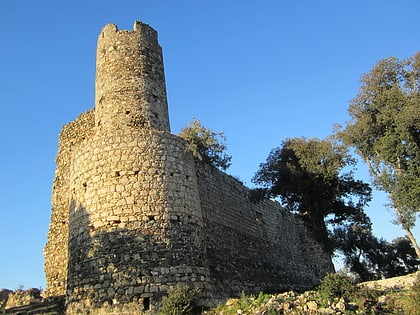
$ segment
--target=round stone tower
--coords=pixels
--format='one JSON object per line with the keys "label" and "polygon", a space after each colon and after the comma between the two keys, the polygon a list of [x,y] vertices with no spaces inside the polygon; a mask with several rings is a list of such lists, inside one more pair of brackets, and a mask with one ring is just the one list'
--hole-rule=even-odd
{"label": "round stone tower", "polygon": [[99,37],[97,47],[96,74],[96,99],[95,103],[96,113],[96,126],[103,128],[119,128],[123,125],[127,126],[148,127],[163,131],[170,131],[162,53],[157,38],[157,32],[146,24],[139,22],[135,22],[133,31],[119,31],[116,25],[112,24],[105,26]]}
{"label": "round stone tower", "polygon": [[185,149],[185,142],[178,137],[170,134],[161,48],[158,44],[156,32],[146,24],[136,22],[133,31],[119,31],[114,24],[106,25],[98,39],[97,62],[95,122],[91,136],[85,138],[73,148],[69,173],[69,236],[67,290],[67,314],[83,313],[90,309],[107,307],[116,308],[118,312],[134,313],[153,307],[170,287],[182,284],[205,289],[201,292],[209,292],[209,272],[206,264],[202,233],[203,223],[198,190],[194,159]]}

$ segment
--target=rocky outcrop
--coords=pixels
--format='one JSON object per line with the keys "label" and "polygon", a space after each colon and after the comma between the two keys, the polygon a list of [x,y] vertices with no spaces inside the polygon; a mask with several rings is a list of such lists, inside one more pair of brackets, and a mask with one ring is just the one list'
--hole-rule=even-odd
{"label": "rocky outcrop", "polygon": [[384,290],[394,289],[396,290],[405,288],[412,287],[416,281],[420,276],[420,271],[417,272],[412,274],[411,274],[403,276],[390,278],[381,280],[371,281],[361,283],[360,285],[371,289]]}
{"label": "rocky outcrop", "polygon": [[58,314],[64,314],[64,303],[65,299],[64,296],[59,296],[44,298],[43,299],[41,290],[35,288],[31,288],[27,290],[22,290],[20,289],[15,291],[4,289],[0,290],[0,314],[23,314],[27,315],[44,314],[51,314],[49,315]]}

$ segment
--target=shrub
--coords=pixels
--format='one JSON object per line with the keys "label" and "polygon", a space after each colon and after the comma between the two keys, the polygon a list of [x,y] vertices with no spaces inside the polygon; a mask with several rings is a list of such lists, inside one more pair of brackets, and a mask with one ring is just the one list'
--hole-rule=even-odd
{"label": "shrub", "polygon": [[232,157],[227,154],[226,153],[227,148],[224,142],[226,138],[223,132],[215,132],[203,126],[199,120],[192,119],[192,120],[188,126],[183,128],[179,136],[187,141],[187,149],[192,153],[194,157],[201,161],[209,163],[219,169],[225,171],[230,166]]}
{"label": "shrub", "polygon": [[354,284],[352,279],[348,276],[342,273],[332,273],[327,275],[322,279],[321,284],[319,288],[320,294],[324,294],[330,298],[344,298],[348,299],[352,297],[356,293],[357,289],[356,285]]}
{"label": "shrub", "polygon": [[168,290],[168,295],[162,298],[162,313],[166,315],[188,315],[192,314],[194,306],[194,302],[196,294],[197,294],[197,290],[191,289],[187,285],[183,286],[179,286],[172,288]]}

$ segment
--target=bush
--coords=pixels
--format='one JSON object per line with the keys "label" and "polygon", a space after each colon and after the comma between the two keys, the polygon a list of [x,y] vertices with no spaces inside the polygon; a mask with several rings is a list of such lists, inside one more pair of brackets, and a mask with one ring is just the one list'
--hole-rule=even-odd
{"label": "bush", "polygon": [[227,154],[226,153],[227,148],[224,142],[226,139],[223,132],[215,132],[203,126],[199,120],[193,119],[187,127],[182,128],[181,133],[178,135],[187,142],[187,148],[198,160],[206,162],[221,170],[225,171],[230,166],[232,157]]}
{"label": "bush", "polygon": [[327,275],[322,279],[321,284],[319,288],[320,293],[325,295],[329,298],[344,298],[348,299],[352,297],[357,292],[357,288],[352,279],[348,276],[342,273],[332,273]]}
{"label": "bush", "polygon": [[194,307],[194,303],[195,297],[197,293],[197,290],[191,289],[187,285],[183,286],[179,286],[172,288],[168,290],[168,295],[162,298],[162,313],[166,315],[188,315],[192,314]]}

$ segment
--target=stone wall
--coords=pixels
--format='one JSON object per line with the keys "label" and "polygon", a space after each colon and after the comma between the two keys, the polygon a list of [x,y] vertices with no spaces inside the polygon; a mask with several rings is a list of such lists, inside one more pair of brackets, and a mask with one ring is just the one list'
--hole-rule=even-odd
{"label": "stone wall", "polygon": [[7,297],[7,301],[4,306],[4,309],[8,309],[21,306],[32,304],[39,302],[42,300],[41,293],[40,289],[32,288],[31,289],[25,290],[17,290],[13,292],[9,292],[8,296]]}
{"label": "stone wall", "polygon": [[64,305],[65,300],[63,296],[58,296],[43,298],[42,295],[41,290],[35,288],[31,288],[26,290],[19,289],[14,291],[4,289],[0,290],[0,314],[60,314],[64,314],[65,310]]}
{"label": "stone wall", "polygon": [[[249,201],[249,189],[232,177],[206,164],[199,163],[197,168],[198,172],[198,185],[205,226],[205,241],[207,249],[207,256],[213,288],[213,296],[218,299],[237,296],[242,292],[257,294],[261,291],[268,292],[277,292],[285,290],[303,290],[311,288],[316,285],[324,274],[334,270],[330,258],[312,238],[301,221],[295,216],[287,212],[276,202],[267,200],[254,204]],[[318,265],[310,265],[311,261],[317,261]],[[310,243],[310,249],[305,250]]]}
{"label": "stone wall", "polygon": [[96,116],[96,127],[101,128],[118,128],[122,125],[128,126],[150,128],[163,131],[170,131],[163,63],[162,51],[158,43],[156,31],[144,23],[135,21],[133,31],[119,30],[115,24],[109,24],[104,27],[98,39],[96,59],[96,91],[95,104],[98,112]]}
{"label": "stone wall", "polygon": [[[199,288],[205,288],[209,280],[204,252],[202,237],[202,217],[199,208],[199,202],[192,156],[187,154],[182,140],[169,134],[147,130],[114,130],[112,134],[99,133],[87,140],[75,155],[71,171],[70,185],[72,189],[69,223],[69,260],[67,293],[69,306],[75,309],[82,307],[101,307],[105,304],[117,305],[126,303],[139,302],[148,305],[159,300],[169,287],[181,284],[187,284]],[[79,301],[83,301],[81,307]]]}
{"label": "stone wall", "polygon": [[68,228],[69,214],[70,182],[70,168],[72,164],[74,152],[78,150],[79,144],[87,138],[91,137],[93,133],[94,121],[94,110],[82,114],[76,119],[62,128],[59,138],[58,152],[56,158],[56,169],[52,192],[52,209],[47,243],[44,250],[44,255],[45,261],[44,266],[47,282],[47,287],[44,293],[47,296],[57,296],[66,294],[68,262],[68,242],[69,226]]}
{"label": "stone wall", "polygon": [[196,161],[186,147],[184,140],[170,133],[161,49],[157,42],[157,33],[145,24],[136,22],[133,31],[120,31],[112,23],[103,29],[98,40],[95,108],[81,115],[62,129],[56,161],[57,166],[53,187],[51,222],[44,254],[47,283],[46,296],[66,295],[67,314],[85,313],[93,309],[112,309],[130,313],[129,309],[147,310],[157,305],[170,287],[186,285],[199,289],[202,303],[237,295],[243,291],[250,293],[309,288],[316,284],[320,276],[331,270],[331,261],[297,218],[283,210],[277,203],[268,200],[253,205],[248,198],[248,189],[236,180],[211,166]]}

